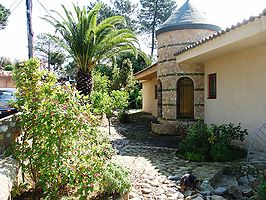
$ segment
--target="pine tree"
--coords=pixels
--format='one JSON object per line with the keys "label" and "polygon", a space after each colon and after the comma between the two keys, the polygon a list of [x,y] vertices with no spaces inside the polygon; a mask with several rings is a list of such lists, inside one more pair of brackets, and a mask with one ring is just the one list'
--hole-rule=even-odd
{"label": "pine tree", "polygon": [[112,0],[110,5],[105,3],[103,2],[105,1],[97,0],[95,2],[91,2],[89,6],[89,9],[92,9],[95,4],[101,2],[103,6],[99,13],[98,21],[102,21],[107,18],[110,17],[118,15],[118,16],[122,16],[125,18],[126,22],[126,27],[130,29],[131,30],[135,30],[136,28],[137,21],[135,16],[135,12],[137,7],[138,6],[134,4],[129,0]]}
{"label": "pine tree", "polygon": [[0,30],[4,29],[7,25],[8,18],[10,14],[10,10],[6,8],[1,4],[0,5]]}
{"label": "pine tree", "polygon": [[139,21],[141,25],[140,29],[139,30],[140,33],[146,33],[151,34],[151,58],[153,57],[155,46],[155,33],[158,28],[162,23],[168,19],[176,7],[175,2],[176,1],[170,0],[140,0],[141,5],[142,7],[138,16]]}

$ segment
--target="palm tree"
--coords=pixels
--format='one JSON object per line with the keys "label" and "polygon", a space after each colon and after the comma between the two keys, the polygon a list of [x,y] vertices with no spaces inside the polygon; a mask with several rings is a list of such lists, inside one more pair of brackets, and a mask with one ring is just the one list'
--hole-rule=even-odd
{"label": "palm tree", "polygon": [[62,40],[52,36],[56,42],[57,42],[65,49],[66,49],[73,58],[78,70],[76,78],[77,84],[77,88],[83,95],[89,95],[92,89],[92,71],[95,67],[98,64],[112,58],[117,54],[123,52],[131,51],[137,56],[138,50],[135,46],[138,42],[136,35],[130,30],[126,28],[117,28],[126,25],[124,17],[120,16],[115,16],[105,19],[101,22],[97,23],[97,16],[101,8],[101,3],[97,3],[91,10],[87,10],[85,7],[81,8],[73,4],[74,10],[74,14],[63,6],[65,18],[57,12],[53,11],[60,19],[60,21],[51,16],[45,19],[47,21],[55,27],[62,37]]}

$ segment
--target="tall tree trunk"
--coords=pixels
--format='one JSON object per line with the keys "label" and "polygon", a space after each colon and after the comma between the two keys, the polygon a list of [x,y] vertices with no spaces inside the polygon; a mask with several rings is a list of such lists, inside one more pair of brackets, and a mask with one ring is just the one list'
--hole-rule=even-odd
{"label": "tall tree trunk", "polygon": [[77,83],[76,88],[81,94],[86,95],[90,95],[91,92],[93,87],[92,74],[93,73],[89,72],[79,69],[77,75],[76,79]]}
{"label": "tall tree trunk", "polygon": [[155,28],[157,16],[158,0],[156,0],[155,3],[154,12],[152,26],[152,37],[151,52],[151,60],[153,57],[155,46]]}

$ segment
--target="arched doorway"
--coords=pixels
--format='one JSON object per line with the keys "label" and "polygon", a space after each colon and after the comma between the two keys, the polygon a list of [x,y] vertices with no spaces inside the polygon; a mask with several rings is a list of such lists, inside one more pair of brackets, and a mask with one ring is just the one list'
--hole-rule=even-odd
{"label": "arched doorway", "polygon": [[177,82],[177,118],[194,118],[194,85],[192,79],[191,79],[187,77],[183,77],[185,78],[180,78]]}

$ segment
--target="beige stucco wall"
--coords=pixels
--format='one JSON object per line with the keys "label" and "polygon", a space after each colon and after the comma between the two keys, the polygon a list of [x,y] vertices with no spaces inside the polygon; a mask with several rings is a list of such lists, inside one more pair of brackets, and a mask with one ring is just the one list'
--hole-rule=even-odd
{"label": "beige stucco wall", "polygon": [[143,103],[142,101],[143,107],[143,111],[150,113],[154,116],[157,117],[157,99],[155,99],[155,85],[157,85],[157,78],[153,78],[153,79],[143,82],[142,83]]}
{"label": "beige stucco wall", "polygon": [[[204,64],[205,68],[205,120],[208,124],[215,123],[219,124],[224,123],[241,123],[243,128],[247,128],[249,133],[246,143],[247,145],[250,140],[251,136],[257,131],[260,126],[266,123],[266,91],[265,93],[266,85],[266,43],[232,54],[224,56],[208,61]],[[217,73],[217,99],[207,99],[208,91],[208,74],[212,73]]]}

